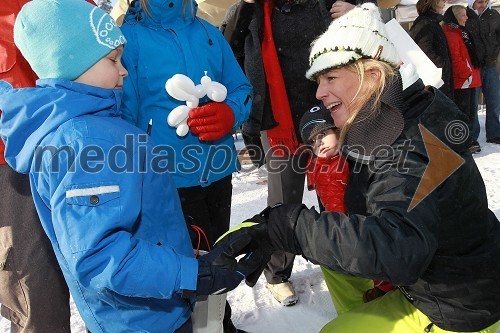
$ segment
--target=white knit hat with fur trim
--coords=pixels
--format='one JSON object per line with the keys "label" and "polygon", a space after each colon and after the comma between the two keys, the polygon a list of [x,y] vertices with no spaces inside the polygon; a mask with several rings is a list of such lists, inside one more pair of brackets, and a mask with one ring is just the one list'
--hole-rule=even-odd
{"label": "white knit hat with fur trim", "polygon": [[331,68],[338,68],[361,59],[375,59],[386,62],[396,68],[400,65],[401,61],[393,44],[388,38],[388,34],[382,21],[378,7],[372,3],[365,3],[360,6],[357,6],[339,18],[333,21],[325,32],[313,42],[309,59],[310,68],[306,73],[307,79],[314,80],[318,73]]}

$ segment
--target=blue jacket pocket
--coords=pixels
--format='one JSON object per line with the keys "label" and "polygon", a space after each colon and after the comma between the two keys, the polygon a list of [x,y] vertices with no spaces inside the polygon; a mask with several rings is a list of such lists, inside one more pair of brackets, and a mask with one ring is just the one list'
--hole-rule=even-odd
{"label": "blue jacket pocket", "polygon": [[108,202],[109,201],[118,198],[120,195],[120,187],[117,185],[104,185],[106,186],[84,187],[79,187],[68,189],[66,192],[66,202],[69,204],[84,206],[98,206]]}
{"label": "blue jacket pocket", "polygon": [[98,184],[84,184],[74,185],[66,188],[65,219],[61,226],[66,230],[62,232],[67,235],[66,244],[72,253],[79,252],[105,245],[106,241],[121,224],[120,185]]}

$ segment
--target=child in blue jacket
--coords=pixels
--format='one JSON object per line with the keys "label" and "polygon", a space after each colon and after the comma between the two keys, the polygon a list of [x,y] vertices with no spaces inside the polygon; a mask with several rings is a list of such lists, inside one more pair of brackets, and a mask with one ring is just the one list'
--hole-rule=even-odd
{"label": "child in blue jacket", "polygon": [[[143,129],[147,129],[149,121],[153,119],[151,135],[155,142],[165,146],[165,163],[171,172],[181,200],[182,209],[187,223],[197,225],[204,230],[211,246],[229,227],[232,189],[232,173],[240,168],[232,134],[248,118],[252,103],[251,86],[238,64],[230,47],[219,30],[203,19],[196,17],[197,6],[195,0],[135,0],[128,10],[121,28],[128,42],[123,57],[123,63],[129,74],[124,83],[121,109],[123,118]],[[167,125],[167,118],[172,110],[187,103],[169,95],[165,88],[166,81],[176,74],[187,75],[197,86],[206,74],[213,81],[219,82],[227,88],[227,96],[223,102],[213,102],[206,97],[199,99],[199,106],[190,110],[188,121],[190,129],[186,136],[177,136],[176,128]],[[203,242],[202,250],[209,250]]]}
{"label": "child in blue jacket", "polygon": [[125,39],[113,19],[98,8],[79,0],[34,0],[24,6],[15,22],[14,41],[39,77],[36,88],[14,89],[6,82],[0,82],[0,108],[3,112],[0,124],[0,134],[6,145],[5,156],[8,163],[18,172],[29,173],[35,204],[44,229],[49,238],[79,312],[91,332],[191,332],[190,308],[195,295],[202,295],[234,289],[245,275],[247,262],[226,260],[225,256],[238,248],[231,246],[217,249],[197,261],[194,256],[176,190],[171,177],[155,159],[153,145],[145,133],[122,119],[118,108],[123,80],[128,74],[120,62]]}

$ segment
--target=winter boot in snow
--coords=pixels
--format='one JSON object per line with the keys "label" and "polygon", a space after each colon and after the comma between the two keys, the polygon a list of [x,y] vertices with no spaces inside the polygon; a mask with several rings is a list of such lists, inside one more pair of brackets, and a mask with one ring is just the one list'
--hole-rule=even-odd
{"label": "winter boot in snow", "polygon": [[266,286],[270,291],[273,297],[284,306],[291,306],[297,303],[298,298],[292,285],[289,281],[276,284],[267,284]]}

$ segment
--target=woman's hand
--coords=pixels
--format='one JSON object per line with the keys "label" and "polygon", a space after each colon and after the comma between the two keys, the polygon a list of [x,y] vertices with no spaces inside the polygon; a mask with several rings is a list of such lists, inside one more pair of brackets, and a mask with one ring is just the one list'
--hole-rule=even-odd
{"label": "woman's hand", "polygon": [[334,20],[335,19],[340,17],[355,7],[355,5],[343,1],[337,0],[332,6],[330,10],[331,16]]}

